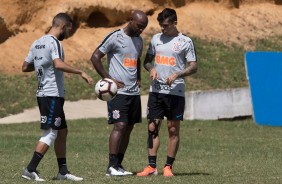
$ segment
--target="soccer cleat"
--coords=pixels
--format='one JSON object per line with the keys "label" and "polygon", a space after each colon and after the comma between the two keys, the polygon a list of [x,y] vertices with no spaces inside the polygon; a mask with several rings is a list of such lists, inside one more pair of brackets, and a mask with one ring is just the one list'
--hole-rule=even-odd
{"label": "soccer cleat", "polygon": [[157,175],[158,174],[157,169],[150,166],[148,166],[141,172],[137,173],[137,176],[144,176]]}
{"label": "soccer cleat", "polygon": [[63,175],[59,173],[58,174],[56,178],[58,180],[64,180],[77,181],[81,181],[84,179],[82,177],[78,177],[69,173],[68,173],[64,175]]}
{"label": "soccer cleat", "polygon": [[106,176],[124,176],[129,175],[125,173],[120,170],[120,168],[111,166],[111,168],[110,166],[107,170]]}
{"label": "soccer cleat", "polygon": [[172,172],[172,170],[171,166],[165,166],[163,170],[163,176],[167,177],[171,177],[174,176]]}
{"label": "soccer cleat", "polygon": [[32,172],[30,172],[26,169],[25,169],[22,175],[22,178],[29,180],[41,181],[45,181],[45,180],[39,177],[39,172],[38,171]]}
{"label": "soccer cleat", "polygon": [[118,169],[126,175],[133,175],[133,173],[125,170],[121,164],[120,166],[119,164]]}

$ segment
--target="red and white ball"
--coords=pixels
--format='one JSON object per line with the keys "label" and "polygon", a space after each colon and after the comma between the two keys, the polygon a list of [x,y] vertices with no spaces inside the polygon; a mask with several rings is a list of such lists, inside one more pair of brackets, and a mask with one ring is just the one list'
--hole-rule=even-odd
{"label": "red and white ball", "polygon": [[113,99],[116,96],[117,92],[117,87],[116,83],[112,80],[108,78],[105,78],[98,81],[95,86],[95,93],[97,94],[98,98],[104,101],[109,101]]}

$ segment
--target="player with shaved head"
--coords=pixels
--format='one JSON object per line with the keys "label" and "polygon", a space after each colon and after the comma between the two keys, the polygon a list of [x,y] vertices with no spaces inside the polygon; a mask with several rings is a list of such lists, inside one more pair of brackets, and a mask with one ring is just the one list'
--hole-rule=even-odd
{"label": "player with shaved head", "polygon": [[[114,31],[107,35],[99,46],[94,51],[91,59],[93,66],[102,78],[109,78],[115,81],[118,87],[117,96],[112,100],[108,102],[108,123],[114,125],[109,138],[109,163],[107,168],[106,175],[111,176],[117,176],[132,175],[132,173],[125,170],[121,164],[128,146],[131,133],[135,123],[141,122],[141,111],[140,88],[140,79],[141,81],[140,72],[141,68],[140,67],[141,63],[140,58],[142,54],[143,45],[143,41],[140,35],[146,27],[148,23],[147,15],[143,11],[137,10],[132,13],[132,14],[128,24],[124,28]],[[109,66],[108,73],[104,68],[100,60],[106,55]]]}

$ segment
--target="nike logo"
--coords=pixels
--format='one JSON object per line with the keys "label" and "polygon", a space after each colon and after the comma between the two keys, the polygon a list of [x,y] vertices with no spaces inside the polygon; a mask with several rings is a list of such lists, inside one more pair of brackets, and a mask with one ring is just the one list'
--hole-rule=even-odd
{"label": "nike logo", "polygon": [[122,48],[128,47],[124,45],[123,44]]}
{"label": "nike logo", "polygon": [[178,119],[182,117],[182,114],[178,115],[176,115],[177,120]]}
{"label": "nike logo", "polygon": [[162,45],[164,44],[156,44],[156,46]]}

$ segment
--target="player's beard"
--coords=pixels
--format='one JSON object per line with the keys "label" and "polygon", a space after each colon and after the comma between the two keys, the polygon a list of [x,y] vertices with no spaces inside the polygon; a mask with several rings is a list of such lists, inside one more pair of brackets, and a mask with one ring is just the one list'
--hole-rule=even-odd
{"label": "player's beard", "polygon": [[65,35],[61,33],[58,37],[59,42],[60,41],[64,40],[65,36]]}

